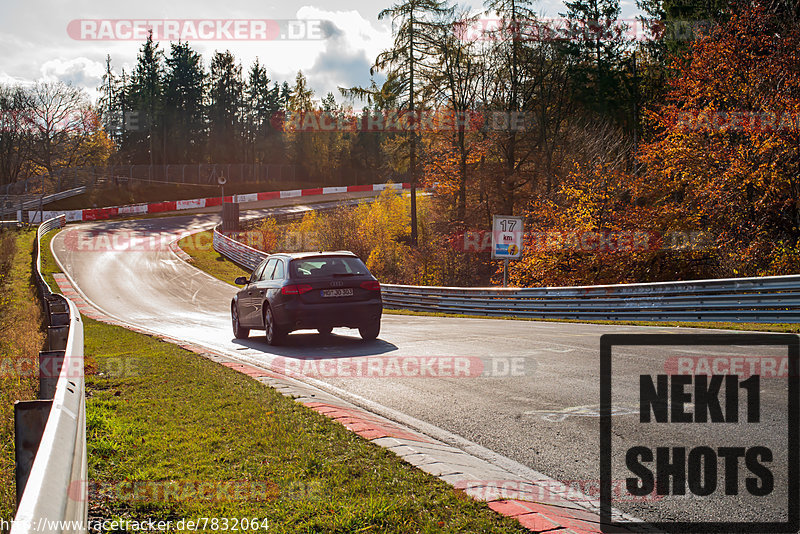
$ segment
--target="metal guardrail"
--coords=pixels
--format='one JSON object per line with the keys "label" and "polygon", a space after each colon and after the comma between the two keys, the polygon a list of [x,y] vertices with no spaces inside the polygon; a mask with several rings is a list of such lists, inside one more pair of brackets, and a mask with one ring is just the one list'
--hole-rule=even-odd
{"label": "metal guardrail", "polygon": [[[19,212],[25,212],[29,210],[43,211],[43,206],[56,201],[85,193],[87,189],[87,185],[46,195],[40,195],[4,196],[0,201],[0,216],[5,216]],[[28,221],[31,223],[40,222],[38,217]]]}
{"label": "metal guardrail", "polygon": [[[800,275],[783,276],[586,286],[525,288],[521,289],[440,287],[382,284],[383,307],[428,312],[505,317],[587,320],[623,320],[699,322],[710,321],[770,323],[800,323]],[[250,270],[254,269],[266,255],[214,230],[214,249]]]}
{"label": "metal guardrail", "polygon": [[697,322],[708,321],[774,323],[800,323],[800,275],[785,276],[610,285],[513,289],[487,288],[451,288],[396,285],[383,285],[383,298],[385,307],[432,312],[512,317],[586,320],[628,320]]}
{"label": "metal guardrail", "polygon": [[[37,404],[48,412],[43,429],[26,428],[17,416],[15,441],[21,443],[20,430],[30,443],[37,444],[31,466],[21,465],[20,453],[24,451],[17,450],[17,469],[18,489],[22,478],[24,490],[20,496],[15,519],[10,534],[23,534],[35,532],[86,532],[88,514],[87,475],[86,420],[84,385],[84,360],[83,325],[77,306],[66,297],[53,293],[41,274],[41,237],[46,233],[65,224],[65,218],[61,216],[46,221],[39,226],[37,234],[36,282],[45,303],[48,319],[48,351],[40,352],[40,399],[53,399],[49,403],[43,400],[26,402]],[[16,403],[15,411],[20,407],[25,403]]]}
{"label": "metal guardrail", "polygon": [[218,226],[213,229],[213,248],[221,254],[241,266],[251,271],[255,270],[258,265],[268,254],[250,247],[223,234],[218,231]]}
{"label": "metal guardrail", "polygon": [[[213,231],[213,248],[218,252],[243,267],[252,271],[268,254],[237,241],[234,237],[227,235],[219,231],[221,224],[215,227]],[[329,211],[345,206],[356,205],[362,202],[370,202],[374,200],[370,198],[360,198],[353,200],[307,206],[294,206],[274,209],[271,217],[279,222],[283,222],[300,219],[307,213],[311,211]],[[263,215],[258,217],[241,221],[246,225],[252,225],[255,221],[263,219]],[[237,232],[231,235],[236,236]]]}

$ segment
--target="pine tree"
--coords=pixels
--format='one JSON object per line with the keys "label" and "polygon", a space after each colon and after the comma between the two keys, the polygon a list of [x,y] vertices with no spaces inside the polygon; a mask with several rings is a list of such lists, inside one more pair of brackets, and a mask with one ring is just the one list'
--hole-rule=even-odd
{"label": "pine tree", "polygon": [[[313,149],[313,139],[314,135],[313,131],[306,131],[301,127],[296,131],[288,133],[288,141],[291,147],[291,153],[294,164],[303,167],[307,171],[314,169],[314,164],[309,160],[314,156]],[[314,91],[308,87],[306,78],[302,71],[298,71],[295,80],[295,84],[292,88],[287,106],[287,110],[293,113],[303,115],[304,113],[314,111],[314,105],[313,101]]]}
{"label": "pine tree", "polygon": [[236,64],[234,56],[227,50],[226,52],[216,52],[212,60],[209,81],[209,101],[207,110],[209,121],[209,142],[208,151],[213,163],[231,163],[240,161],[243,142],[241,135],[243,129],[240,114],[242,110],[244,99],[244,84],[242,80],[241,65]]}
{"label": "pine tree", "polygon": [[202,161],[204,145],[205,126],[203,105],[205,92],[206,78],[200,54],[191,49],[187,42],[171,43],[170,57],[166,59],[167,69],[164,86],[164,99],[168,154],[165,160],[172,163],[197,163]]}
{"label": "pine tree", "polygon": [[159,44],[154,42],[151,30],[137,57],[137,63],[132,75],[126,98],[131,110],[135,113],[136,123],[136,130],[126,137],[130,144],[129,151],[134,162],[148,162],[152,165],[159,161],[163,161],[163,148],[161,144],[164,138],[162,130],[163,124],[163,86],[164,68],[163,64],[164,56]]}
{"label": "pine tree", "polygon": [[248,80],[245,91],[247,100],[247,114],[250,160],[255,163],[269,162],[272,157],[279,153],[280,137],[271,127],[271,120],[279,108],[279,89],[276,82],[272,86],[265,67],[256,59],[248,74]]}
{"label": "pine tree", "polygon": [[124,115],[121,106],[121,94],[124,87],[121,87],[121,81],[112,70],[111,63],[111,57],[107,54],[106,63],[106,70],[103,76],[101,84],[98,88],[100,96],[97,104],[98,110],[103,127],[110,139],[116,143],[119,143],[124,133]]}
{"label": "pine tree", "polygon": [[575,60],[572,72],[574,97],[586,110],[619,122],[625,120],[621,110],[624,105],[623,72],[623,56],[629,43],[625,40],[625,28],[619,21],[620,9],[619,0],[574,0],[565,2],[569,12],[561,14],[569,19],[564,51]]}

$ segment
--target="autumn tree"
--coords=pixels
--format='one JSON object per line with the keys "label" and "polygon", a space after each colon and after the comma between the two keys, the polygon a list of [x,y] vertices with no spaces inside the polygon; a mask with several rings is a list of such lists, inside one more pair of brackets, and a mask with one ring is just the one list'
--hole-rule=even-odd
{"label": "autumn tree", "polygon": [[57,168],[102,164],[107,159],[111,148],[110,143],[95,111],[91,106],[85,91],[61,82],[39,82],[29,90],[30,107],[28,127],[32,133],[31,161],[50,175]]}
{"label": "autumn tree", "polygon": [[647,168],[651,186],[644,194],[658,207],[665,227],[707,229],[714,232],[720,276],[796,273],[800,252],[800,137],[796,120],[800,111],[800,34],[796,26],[789,29],[763,6],[757,4],[748,7],[715,29],[713,33],[692,45],[690,61],[683,64],[670,89],[667,103],[652,111],[652,120],[657,127],[656,139],[644,148],[642,157]]}
{"label": "autumn tree", "polygon": [[30,120],[31,102],[30,96],[21,86],[0,86],[0,184],[13,183],[29,172],[31,163],[32,139],[29,118]]}

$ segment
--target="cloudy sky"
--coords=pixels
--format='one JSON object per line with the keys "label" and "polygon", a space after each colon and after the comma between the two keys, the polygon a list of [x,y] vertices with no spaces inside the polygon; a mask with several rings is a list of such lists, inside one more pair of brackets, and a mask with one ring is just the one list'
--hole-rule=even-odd
{"label": "cloudy sky", "polygon": [[[192,47],[203,55],[206,68],[215,50],[230,50],[246,70],[257,57],[266,66],[272,80],[292,82],[298,69],[302,69],[319,99],[331,90],[339,98],[337,87],[369,84],[369,68],[376,55],[391,44],[391,28],[388,20],[378,20],[378,12],[391,5],[392,0],[341,0],[311,3],[307,0],[258,0],[201,2],[186,0],[138,0],[118,4],[93,0],[28,0],[24,2],[0,0],[0,83],[26,83],[39,80],[61,80],[86,88],[94,98],[104,72],[106,55],[111,55],[113,69],[131,71],[142,39],[125,38],[134,33],[129,25],[115,22],[113,39],[93,40],[84,37],[103,37],[103,28],[98,21],[189,21],[192,28],[214,32],[211,40],[190,40]],[[243,36],[256,35],[264,28],[253,24],[256,20],[307,20],[305,26],[280,23],[281,35],[308,33],[314,38],[243,39],[229,40],[225,28],[202,26],[203,21],[231,20],[248,21]],[[535,7],[543,16],[556,17],[565,10],[560,0],[541,0]],[[622,18],[631,18],[637,13],[634,0],[622,0]],[[477,9],[481,6],[480,0],[465,3]],[[323,24],[321,32],[317,27],[318,20]],[[168,49],[168,43],[162,41],[162,48]]]}

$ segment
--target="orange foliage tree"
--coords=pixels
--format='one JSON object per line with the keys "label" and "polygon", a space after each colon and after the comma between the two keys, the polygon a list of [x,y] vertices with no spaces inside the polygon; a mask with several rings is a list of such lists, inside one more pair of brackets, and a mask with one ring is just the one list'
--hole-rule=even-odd
{"label": "orange foliage tree", "polygon": [[800,115],[800,34],[796,27],[786,27],[778,18],[759,5],[748,7],[693,46],[690,60],[679,67],[679,75],[673,80],[667,103],[652,111],[649,116],[656,131],[655,138],[640,151],[648,182],[642,192],[657,209],[660,227],[702,230],[713,234],[715,276],[759,275],[797,273],[800,257],[800,139],[797,120]]}
{"label": "orange foliage tree", "polygon": [[[708,36],[694,43],[685,61],[675,64],[678,74],[671,82],[666,101],[649,110],[646,117],[652,137],[639,151],[639,173],[631,174],[608,165],[577,165],[554,195],[533,197],[526,211],[529,231],[528,248],[522,261],[513,264],[510,280],[517,285],[605,283],[797,273],[800,262],[800,124],[800,33],[760,5],[747,5]],[[597,246],[597,240],[579,244],[580,236],[618,236],[637,232],[640,240],[627,246]]]}

